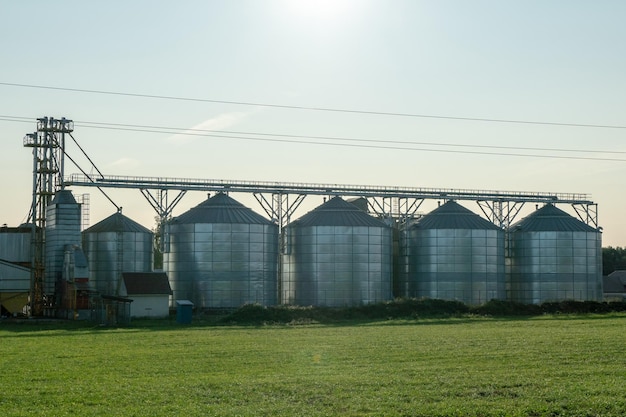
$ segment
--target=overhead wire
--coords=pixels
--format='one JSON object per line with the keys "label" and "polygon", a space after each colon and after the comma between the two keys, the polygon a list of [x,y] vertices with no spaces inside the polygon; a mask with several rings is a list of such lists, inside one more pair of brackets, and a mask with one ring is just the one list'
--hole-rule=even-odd
{"label": "overhead wire", "polygon": [[440,115],[419,114],[413,113],[391,112],[323,107],[288,105],[271,103],[225,100],[199,98],[161,95],[101,90],[72,88],[18,83],[0,82],[0,85],[14,87],[51,90],[72,92],[130,97],[195,102],[250,106],[326,112],[348,113],[369,115],[436,119],[466,121],[521,124],[593,128],[614,129],[626,129],[626,125],[587,124],[581,123],[548,122],[542,121],[489,118],[467,117]]}
{"label": "overhead wire", "polygon": [[587,149],[546,148],[513,146],[493,145],[464,144],[453,143],[429,142],[398,140],[368,139],[342,137],[271,133],[234,131],[230,130],[204,129],[171,127],[150,125],[142,125],[80,121],[75,121],[75,124],[82,125],[87,125],[83,127],[109,126],[129,128],[163,130],[164,133],[181,134],[185,132],[217,133],[282,137],[304,139],[334,140],[352,142],[405,144],[450,147],[477,148],[502,149],[536,151],[569,152],[573,153],[626,154],[626,151],[611,151]]}
{"label": "overhead wire", "polygon": [[[85,151],[84,149],[78,142],[70,132],[69,135],[75,144],[87,159],[100,176],[100,178],[104,178],[104,175]],[[107,193],[99,186],[95,186],[112,204],[118,212],[121,212],[121,207],[117,205]],[[89,180],[91,182],[95,184],[97,182],[88,174],[73,160],[69,156],[65,150],[64,151],[65,154],[74,164]]]}
{"label": "overhead wire", "polygon": [[[63,152],[65,156],[66,157],[86,176],[90,181],[91,182],[95,184],[95,182],[87,172],[83,169],[80,166],[66,151],[67,150],[63,149]],[[121,211],[121,207],[116,204],[110,197],[100,186],[95,186],[117,210],[119,212]]]}
{"label": "overhead wire", "polygon": [[[589,157],[565,155],[549,155],[502,152],[492,152],[461,150],[422,148],[418,148],[411,146],[390,146],[390,144],[403,145],[449,147],[489,149],[517,150],[539,152],[557,152],[605,154],[626,154],[626,151],[611,151],[584,149],[521,147],[494,145],[475,145],[452,143],[420,142],[408,141],[364,139],[340,137],[283,134],[271,133],[215,130],[144,125],[82,121],[74,121],[75,125],[88,128],[137,132],[163,134],[210,137],[228,139],[271,142],[364,148],[449,153],[481,155],[543,158],[626,162],[626,159],[603,157]],[[33,119],[19,116],[0,116],[0,120],[25,122]]]}
{"label": "overhead wire", "polygon": [[[488,152],[461,150],[441,149],[423,148],[362,144],[346,143],[326,142],[279,139],[238,136],[232,135],[203,133],[183,132],[175,132],[176,135],[197,136],[241,140],[296,144],[305,144],[348,147],[359,148],[380,149],[447,153],[497,156],[530,157],[556,159],[584,160],[622,162],[626,162],[626,159],[615,158],[587,157],[577,156],[555,155],[528,154],[497,152]],[[99,127],[103,129],[120,130],[150,133],[167,133],[171,134],[174,132],[157,130],[114,127]]]}
{"label": "overhead wire", "polygon": [[101,178],[104,178],[104,176],[100,170],[98,168],[93,161],[74,137],[70,132],[69,135],[73,141],[79,149],[91,164],[93,168],[97,171]]}
{"label": "overhead wire", "polygon": [[[74,143],[90,163],[93,168],[97,171],[101,178],[104,178],[104,175],[99,169],[83,148],[74,137],[71,133],[68,133]],[[93,179],[76,161],[67,151],[66,147],[62,145],[61,149],[63,153],[74,165],[78,169],[93,183],[97,183]],[[30,118],[15,116],[0,116],[0,120],[5,120],[23,122],[32,122],[32,119]],[[116,209],[119,212],[121,212],[121,207],[116,204],[113,200],[100,186],[95,186],[104,196]]]}

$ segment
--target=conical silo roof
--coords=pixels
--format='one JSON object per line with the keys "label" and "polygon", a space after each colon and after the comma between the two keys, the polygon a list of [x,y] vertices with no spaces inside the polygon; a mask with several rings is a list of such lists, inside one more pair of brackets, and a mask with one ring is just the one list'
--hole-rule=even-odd
{"label": "conical silo roof", "polygon": [[596,232],[597,230],[592,227],[573,217],[567,213],[551,204],[548,204],[528,216],[512,225],[510,229],[525,231],[571,231]]}
{"label": "conical silo roof", "polygon": [[172,223],[181,224],[231,224],[235,223],[252,224],[273,224],[269,220],[225,194],[219,193],[208,199],[172,220]]}
{"label": "conical silo roof", "polygon": [[118,232],[129,232],[152,233],[150,230],[129,218],[121,213],[117,212],[94,225],[84,230],[84,233]]}
{"label": "conical silo roof", "polygon": [[448,201],[419,220],[414,227],[422,229],[475,229],[488,230],[495,229],[500,230],[496,225],[483,218],[464,207],[454,201]]}
{"label": "conical silo roof", "polygon": [[334,197],[320,206],[308,213],[292,223],[301,226],[360,226],[389,227],[384,223],[374,218],[363,211],[356,206],[338,197]]}
{"label": "conical silo roof", "polygon": [[71,191],[67,190],[61,190],[57,192],[56,192],[50,204],[75,204],[77,203]]}

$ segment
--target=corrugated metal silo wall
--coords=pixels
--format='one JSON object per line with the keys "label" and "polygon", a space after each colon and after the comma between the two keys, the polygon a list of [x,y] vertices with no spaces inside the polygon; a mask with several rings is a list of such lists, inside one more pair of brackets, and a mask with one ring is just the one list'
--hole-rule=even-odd
{"label": "corrugated metal silo wall", "polygon": [[409,232],[409,277],[404,286],[407,292],[405,296],[419,298],[423,297],[448,300],[455,300],[472,305],[480,304],[493,299],[505,299],[506,295],[505,259],[504,254],[504,234],[503,230],[467,229],[428,229],[412,228]]}
{"label": "corrugated metal silo wall", "polygon": [[90,281],[98,292],[105,295],[118,295],[120,277],[122,272],[151,272],[153,268],[153,235],[149,233],[134,232],[126,231],[122,232],[110,231],[104,232],[83,233],[83,247],[89,263]]}
{"label": "corrugated metal silo wall", "polygon": [[393,269],[393,297],[409,297],[410,265],[410,255],[409,251],[410,247],[409,238],[409,231],[412,225],[414,225],[414,221],[412,220],[405,223],[399,224],[394,228]]}
{"label": "corrugated metal silo wall", "polygon": [[282,301],[287,304],[339,307],[373,303],[390,300],[392,296],[392,228],[361,226],[309,226],[303,227],[297,225],[285,227],[287,253],[283,255],[282,274]]}
{"label": "corrugated metal silo wall", "polygon": [[602,301],[602,253],[601,232],[569,231],[511,231],[509,235],[508,284],[508,297],[513,301],[530,304],[538,304],[549,301],[576,300],[585,301]]}
{"label": "corrugated metal silo wall", "polygon": [[172,300],[188,299],[194,302],[196,308],[236,308],[249,303],[256,303],[267,306],[277,304],[278,231],[275,224],[218,223],[212,224],[197,224],[171,224],[167,226],[167,236],[166,251],[164,255],[164,269],[168,274],[173,292]]}
{"label": "corrugated metal silo wall", "polygon": [[45,241],[45,269],[44,290],[46,294],[54,294],[59,280],[62,276],[66,245],[80,245],[81,241],[81,212],[79,203],[63,203],[61,204],[52,204],[47,207],[46,214]]}
{"label": "corrugated metal silo wall", "polygon": [[23,264],[30,264],[31,260],[31,230],[25,229],[13,229],[10,231],[5,231],[0,228],[0,259],[11,262]]}

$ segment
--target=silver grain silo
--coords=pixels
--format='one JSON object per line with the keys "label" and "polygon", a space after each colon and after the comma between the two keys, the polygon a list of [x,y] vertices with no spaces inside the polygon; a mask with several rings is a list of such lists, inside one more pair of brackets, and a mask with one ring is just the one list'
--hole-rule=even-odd
{"label": "silver grain silo", "polygon": [[51,295],[57,292],[57,299],[60,293],[65,255],[65,245],[80,245],[81,241],[81,206],[76,201],[70,190],[62,190],[57,192],[52,200],[46,208],[45,239],[45,267],[44,290],[46,294]]}
{"label": "silver grain silo", "polygon": [[25,224],[18,227],[0,227],[0,260],[2,260],[26,266],[31,266],[31,255],[32,225]]}
{"label": "silver grain silo", "polygon": [[151,231],[138,223],[118,212],[83,231],[82,239],[84,251],[89,263],[90,281],[96,290],[101,294],[117,296],[122,272],[151,272],[153,268],[154,247],[153,242],[154,237]]}
{"label": "silver grain silo", "polygon": [[168,273],[173,292],[172,301],[183,299],[191,300],[197,308],[236,308],[248,303],[257,303],[263,305],[275,305],[277,301],[278,235],[278,226],[225,194],[219,193],[174,219],[165,226],[164,270]]}
{"label": "silver grain silo", "polygon": [[329,306],[333,307],[357,305],[386,301],[392,299],[392,231],[390,227],[339,197],[335,197],[284,228],[285,252],[283,256],[282,284],[283,304]]}
{"label": "silver grain silo", "polygon": [[508,233],[509,256],[508,263],[509,298],[514,301],[530,304],[539,304],[546,301],[579,300],[602,301],[602,263],[601,232],[571,216],[553,205],[548,204],[511,226]]}
{"label": "silver grain silo", "polygon": [[460,301],[467,304],[479,304],[494,299],[504,299],[506,295],[505,290],[505,280],[504,231],[495,225],[453,201],[448,201],[419,220],[408,232],[409,273],[406,281],[399,286],[406,292],[402,296],[413,297],[424,297]]}
{"label": "silver grain silo", "polygon": [[[30,286],[31,246],[32,225],[24,225],[16,228],[4,226],[0,228],[0,310],[5,310],[9,313],[18,313],[22,312],[28,301]],[[1,311],[3,315],[6,311]]]}

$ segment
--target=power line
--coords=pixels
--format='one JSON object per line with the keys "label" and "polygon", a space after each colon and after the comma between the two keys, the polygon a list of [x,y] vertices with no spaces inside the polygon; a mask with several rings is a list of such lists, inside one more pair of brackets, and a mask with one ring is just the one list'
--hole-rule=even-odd
{"label": "power line", "polygon": [[[543,148],[498,146],[486,145],[475,145],[428,142],[392,141],[334,137],[277,134],[254,132],[245,132],[180,128],[157,126],[82,121],[75,121],[75,125],[82,125],[87,128],[136,132],[207,137],[241,140],[273,142],[296,144],[305,144],[362,148],[415,151],[465,154],[495,156],[532,157],[540,158],[582,160],[621,162],[626,162],[626,159],[599,157],[590,157],[559,155],[545,155],[502,152],[493,152],[441,149],[421,148],[402,146],[390,146],[390,144],[399,145],[453,147],[514,150],[550,152],[591,153],[602,154],[626,154],[626,151],[604,151],[584,149]],[[0,120],[24,122],[32,122],[31,118],[12,116],[0,116]],[[298,139],[289,141],[287,138]],[[335,143],[338,141],[350,143]]]}
{"label": "power line", "polygon": [[[217,133],[279,137],[303,139],[334,140],[350,142],[376,143],[397,144],[420,145],[448,147],[477,148],[517,150],[580,153],[613,154],[626,154],[626,151],[608,150],[585,149],[545,148],[511,146],[466,144],[410,141],[353,138],[344,137],[322,136],[288,134],[255,132],[231,131],[209,129],[200,129],[162,126],[113,123],[85,121],[74,121],[77,126],[82,125],[87,128],[132,131],[152,133],[185,134],[185,132]],[[34,119],[25,117],[11,116],[0,116],[0,120],[26,122],[30,123]]]}
{"label": "power line", "polygon": [[619,129],[626,129],[625,125],[611,125],[593,124],[548,122],[525,120],[482,118],[405,113],[332,108],[275,104],[271,103],[264,103],[240,101],[234,101],[188,97],[157,95],[100,90],[84,89],[26,84],[0,82],[0,85],[15,87],[39,89],[84,93],[156,99],[195,102],[250,106],[312,111],[346,113],[383,116],[422,118],[449,120],[483,122],[537,125],[594,128]]}
{"label": "power line", "polygon": [[[95,182],[91,176],[85,172],[75,160],[67,153],[65,149],[63,149],[63,152],[65,156],[66,157],[82,172],[85,177],[89,179],[90,182],[95,184]],[[96,187],[108,200],[111,204],[115,206],[118,212],[121,212],[121,207],[118,206],[104,190],[100,186],[96,186]]]}
{"label": "power line", "polygon": [[[626,159],[572,156],[554,155],[525,154],[515,153],[493,152],[441,149],[439,149],[392,146],[359,144],[324,142],[280,139],[248,137],[220,134],[199,133],[187,132],[178,132],[174,134],[180,135],[210,137],[228,139],[282,143],[297,144],[304,144],[361,148],[412,151],[466,154],[494,156],[529,157],[555,159],[584,160],[599,161],[626,162]],[[160,130],[125,128],[117,127],[97,127],[103,129],[120,130],[151,133],[174,133]]]}
{"label": "power line", "polygon": [[341,137],[304,135],[269,133],[218,130],[212,129],[204,129],[184,128],[160,126],[111,123],[80,121],[75,121],[75,125],[84,125],[83,127],[97,128],[100,126],[107,126],[120,127],[138,129],[154,129],[163,130],[162,133],[181,134],[188,132],[216,133],[280,137],[304,139],[333,140],[351,142],[398,144],[421,145],[448,147],[477,148],[500,149],[534,151],[565,152],[575,153],[620,154],[626,154],[626,151],[612,151],[584,149],[546,148],[491,145],[479,145],[448,143],[425,142],[373,139],[368,139]]}

